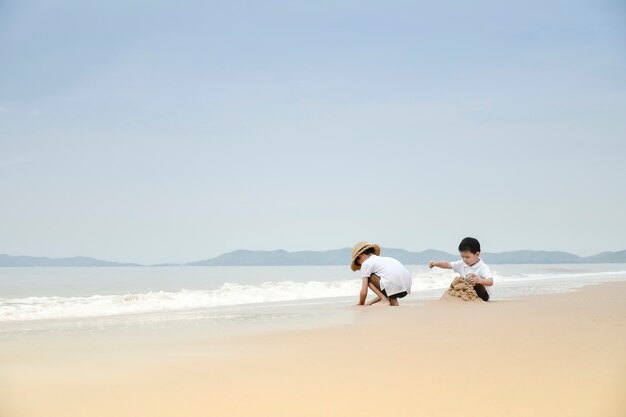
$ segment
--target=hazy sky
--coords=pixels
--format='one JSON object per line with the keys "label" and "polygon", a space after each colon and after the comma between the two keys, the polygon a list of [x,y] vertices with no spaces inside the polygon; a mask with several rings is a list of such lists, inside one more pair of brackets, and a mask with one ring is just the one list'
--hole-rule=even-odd
{"label": "hazy sky", "polygon": [[118,261],[181,262],[209,258],[234,249],[320,250],[347,247],[363,239],[411,250],[438,249],[454,252],[461,238],[470,235],[480,239],[486,252],[526,249],[571,251],[583,256],[626,247],[626,4],[621,0],[503,1],[227,1],[7,1],[0,1],[0,253],[57,257],[82,255]]}

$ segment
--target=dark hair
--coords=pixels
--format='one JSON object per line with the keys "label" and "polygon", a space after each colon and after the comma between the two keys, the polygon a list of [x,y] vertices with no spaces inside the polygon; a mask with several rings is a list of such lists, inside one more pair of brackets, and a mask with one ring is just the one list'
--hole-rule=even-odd
{"label": "dark hair", "polygon": [[371,247],[369,248],[363,252],[362,253],[362,254],[367,255],[375,254],[375,249]]}
{"label": "dark hair", "polygon": [[474,254],[475,254],[481,251],[480,244],[480,243],[477,239],[470,237],[466,237],[460,243],[458,248],[459,252],[468,251],[469,251]]}

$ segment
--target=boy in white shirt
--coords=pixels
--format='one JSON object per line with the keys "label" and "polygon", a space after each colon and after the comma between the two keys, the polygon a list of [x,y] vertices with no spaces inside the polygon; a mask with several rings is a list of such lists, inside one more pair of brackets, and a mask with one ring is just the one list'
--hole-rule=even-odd
{"label": "boy in white shirt", "polygon": [[474,286],[474,289],[479,297],[484,301],[488,301],[491,296],[487,287],[493,286],[493,280],[490,269],[480,258],[480,244],[477,239],[470,237],[466,237],[460,243],[458,249],[462,259],[454,262],[434,261],[429,261],[429,268],[437,267],[447,269],[452,269],[463,277],[467,278]]}
{"label": "boy in white shirt", "polygon": [[411,291],[412,278],[410,273],[398,260],[388,257],[380,257],[380,246],[366,242],[359,242],[353,247],[351,267],[353,271],[361,270],[362,284],[358,305],[364,305],[367,297],[368,288],[372,290],[377,296],[374,300],[370,301],[368,305],[376,303],[382,300],[388,301],[391,306],[399,306],[398,299],[406,296]]}

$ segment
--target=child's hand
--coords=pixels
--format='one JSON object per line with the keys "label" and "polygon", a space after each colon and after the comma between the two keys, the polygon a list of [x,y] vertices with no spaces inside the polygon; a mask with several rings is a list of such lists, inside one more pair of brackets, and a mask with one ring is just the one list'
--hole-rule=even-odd
{"label": "child's hand", "polygon": [[469,282],[473,284],[473,285],[480,284],[482,283],[482,279],[477,276],[478,275],[473,274],[469,274],[466,278],[470,281]]}
{"label": "child's hand", "polygon": [[430,261],[428,265],[431,270],[436,264],[436,262],[434,261]]}

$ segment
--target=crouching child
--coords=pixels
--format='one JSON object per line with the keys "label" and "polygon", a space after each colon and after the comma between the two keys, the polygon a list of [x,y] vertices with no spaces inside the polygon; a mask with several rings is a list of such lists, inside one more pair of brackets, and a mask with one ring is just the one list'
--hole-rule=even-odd
{"label": "crouching child", "polygon": [[354,271],[360,270],[360,274],[362,278],[362,286],[359,297],[359,305],[364,305],[370,288],[376,295],[376,297],[366,305],[370,305],[382,301],[388,302],[392,306],[399,306],[398,299],[405,297],[411,290],[412,280],[411,273],[397,260],[393,258],[380,256],[381,250],[379,245],[366,242],[359,242],[353,247],[351,268]]}

